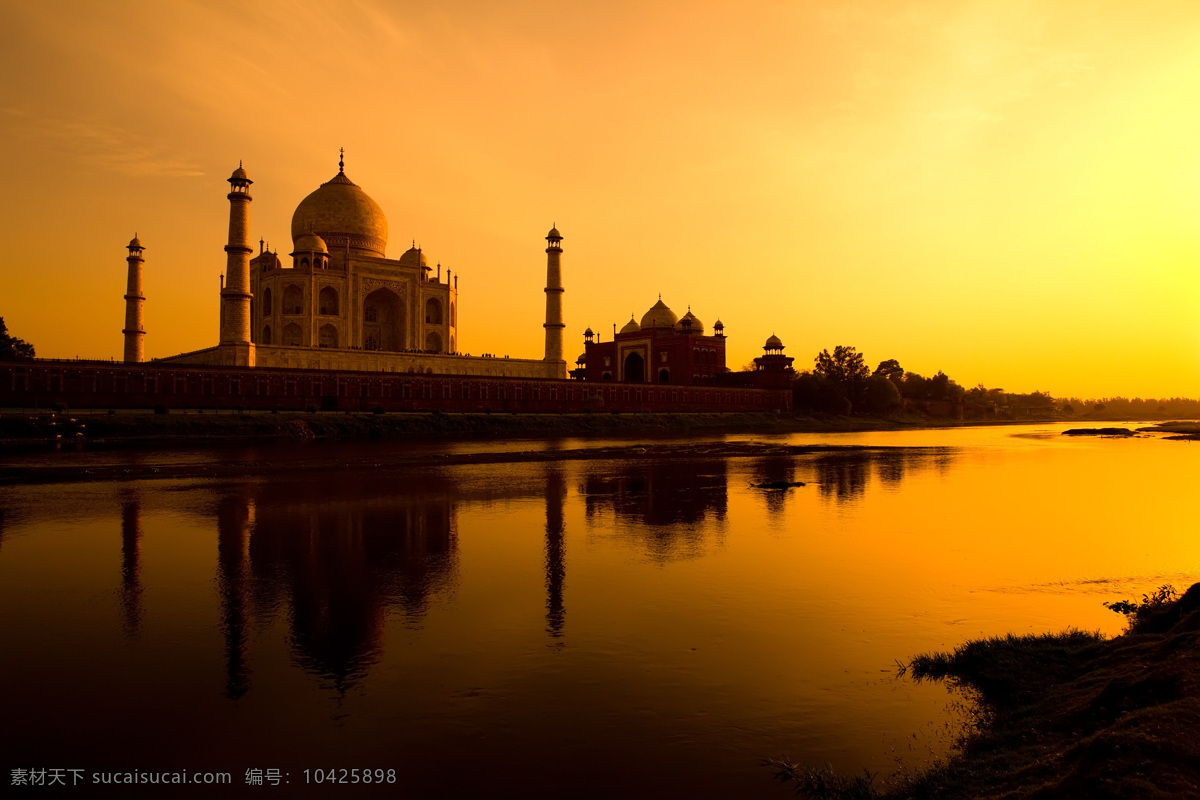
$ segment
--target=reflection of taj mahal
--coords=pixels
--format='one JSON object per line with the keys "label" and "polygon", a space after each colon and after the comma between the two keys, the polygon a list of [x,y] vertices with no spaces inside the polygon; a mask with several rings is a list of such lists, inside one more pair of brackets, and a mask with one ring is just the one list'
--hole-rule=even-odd
{"label": "reflection of taj mahal", "polygon": [[[416,243],[397,260],[385,258],[389,224],[380,206],[346,175],[341,160],[338,173],[299,202],[291,221],[292,250],[286,261],[259,242],[259,253],[251,258],[249,214],[251,180],[240,165],[229,179],[230,223],[226,273],[221,284],[220,340],[218,346],[164,359],[168,363],[502,376],[529,378],[566,378],[566,366],[562,356],[561,237],[555,228],[548,234],[546,352],[544,359],[475,358],[458,355],[458,277],[431,264]],[[142,342],[141,242],[136,239],[129,244],[130,275],[126,321],[126,361],[140,361]]]}

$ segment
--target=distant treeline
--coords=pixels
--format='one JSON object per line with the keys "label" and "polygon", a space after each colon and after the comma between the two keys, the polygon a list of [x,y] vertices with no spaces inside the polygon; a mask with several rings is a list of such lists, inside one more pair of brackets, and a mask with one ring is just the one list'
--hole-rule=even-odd
{"label": "distant treeline", "polygon": [[1034,417],[1093,418],[1145,418],[1200,417],[1200,399],[1181,398],[1149,399],[1116,397],[1099,399],[1055,398],[1048,392],[1014,393],[980,384],[967,390],[941,371],[930,378],[904,369],[896,359],[881,361],[872,372],[854,347],[836,346],[832,354],[825,349],[815,357],[813,369],[799,371],[793,384],[794,404],[797,411],[849,414],[857,412],[884,415],[905,412],[969,419],[1014,419]]}

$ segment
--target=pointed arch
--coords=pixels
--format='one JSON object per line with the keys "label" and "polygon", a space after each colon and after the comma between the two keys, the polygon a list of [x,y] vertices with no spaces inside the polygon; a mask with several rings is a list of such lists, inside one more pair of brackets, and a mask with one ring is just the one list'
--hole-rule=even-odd
{"label": "pointed arch", "polygon": [[302,288],[295,284],[290,284],[285,287],[283,297],[283,313],[295,315],[303,313],[304,302],[303,297],[304,297]]}
{"label": "pointed arch", "polygon": [[330,286],[325,286],[320,291],[318,297],[318,314],[328,316],[335,316],[339,315],[339,299],[337,290]]}
{"label": "pointed arch", "polygon": [[638,352],[631,352],[626,356],[623,366],[623,377],[626,382],[645,382],[645,363],[643,358]]}
{"label": "pointed arch", "polygon": [[426,301],[425,308],[425,322],[429,324],[435,324],[440,325],[443,321],[441,301],[435,297],[431,297]]}
{"label": "pointed arch", "polygon": [[400,351],[407,347],[405,332],[404,307],[399,296],[389,288],[379,288],[367,295],[363,302],[363,326],[364,348],[386,351]]}

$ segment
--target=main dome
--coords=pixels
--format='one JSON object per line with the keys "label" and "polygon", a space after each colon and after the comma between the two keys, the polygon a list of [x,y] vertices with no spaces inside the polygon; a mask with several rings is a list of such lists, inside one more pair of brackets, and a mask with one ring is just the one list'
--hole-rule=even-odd
{"label": "main dome", "polygon": [[334,177],[303,199],[294,212],[291,225],[291,233],[294,242],[306,234],[312,233],[322,238],[334,254],[345,249],[347,244],[360,255],[384,257],[388,231],[386,218],[380,206],[340,171]]}
{"label": "main dome", "polygon": [[671,328],[678,322],[678,318],[671,309],[663,303],[660,296],[659,300],[646,313],[642,318],[639,325],[642,329],[659,327],[666,328]]}

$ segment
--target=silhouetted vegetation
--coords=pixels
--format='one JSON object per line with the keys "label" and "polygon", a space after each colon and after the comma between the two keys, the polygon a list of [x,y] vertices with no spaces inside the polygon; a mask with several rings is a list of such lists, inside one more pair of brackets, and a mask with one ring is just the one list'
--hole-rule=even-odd
{"label": "silhouetted vegetation", "polygon": [[1104,604],[1111,610],[1126,616],[1129,632],[1159,632],[1174,625],[1178,621],[1180,606],[1177,602],[1179,595],[1172,585],[1166,584],[1151,593],[1144,594],[1141,602],[1131,601],[1120,601]]}
{"label": "silhouetted vegetation", "polygon": [[824,350],[816,356],[814,370],[798,372],[793,385],[794,406],[797,412],[848,415],[855,413],[882,415],[908,413],[931,418],[949,418],[976,421],[1013,421],[1027,419],[1094,419],[1098,420],[1200,418],[1200,399],[1181,398],[1151,399],[1113,397],[1097,399],[1055,398],[1047,391],[1019,393],[979,385],[966,390],[941,370],[931,377],[905,370],[897,359],[881,360],[873,372],[867,372],[864,356],[853,347],[838,345],[832,352]]}
{"label": "silhouetted vegetation", "polygon": [[4,319],[0,316],[0,361],[9,361],[35,358],[35,350],[33,345],[19,338],[11,336],[8,332]]}

